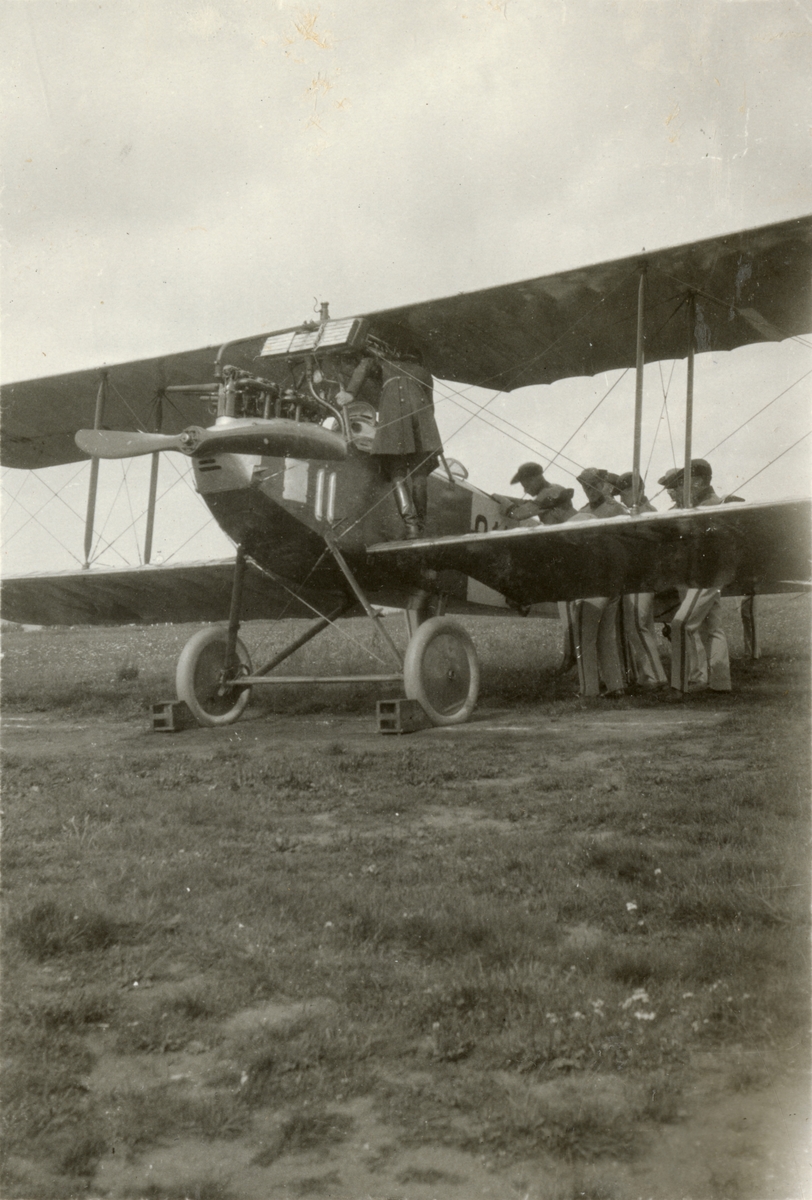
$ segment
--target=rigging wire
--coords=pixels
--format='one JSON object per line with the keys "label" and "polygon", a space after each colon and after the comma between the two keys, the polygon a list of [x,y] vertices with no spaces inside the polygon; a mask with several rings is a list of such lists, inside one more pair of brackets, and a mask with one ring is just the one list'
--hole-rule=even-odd
{"label": "rigging wire", "polygon": [[[147,510],[143,509],[138,515],[133,517],[131,523],[124,528],[101,547],[97,546],[97,551],[94,557],[94,561],[98,559],[107,549],[114,548],[115,550],[127,565],[131,565],[127,560],[115,546],[116,542],[126,535],[129,531],[134,529],[138,521],[145,516]],[[156,506],[180,483],[185,483],[188,487],[188,472],[184,474],[172,463],[173,468],[176,472],[177,476],[156,498]],[[140,561],[141,556],[139,547],[137,552]],[[173,553],[173,555],[182,547],[178,547]],[[194,496],[198,494],[190,488]],[[215,519],[210,518],[209,524]],[[198,535],[194,533],[193,537]],[[201,532],[198,529],[197,533]]]}
{"label": "rigging wire", "polygon": [[628,373],[631,368],[626,368],[615,382],[593,408],[587,416],[577,427],[555,455],[548,465],[552,466],[556,459],[569,444],[616,387]]}
{"label": "rigging wire", "polygon": [[[466,421],[465,421],[445,439],[445,445],[455,438],[475,417],[479,417],[482,421],[518,444],[532,453],[537,453],[526,441],[522,441],[496,426],[482,415],[483,411],[499,396],[505,394],[498,390],[484,405],[476,407]],[[604,395],[558,451],[553,451],[553,457],[549,460],[547,467],[553,464],[558,457],[563,457],[580,469],[581,469],[577,461],[563,454],[564,449],[608,397],[631,369],[626,367],[621,374],[609,388]],[[439,399],[444,400],[450,400],[464,411],[471,411],[464,408],[461,402],[463,398],[469,404],[476,405],[475,401],[463,392],[456,392],[446,383],[445,385],[448,389],[448,394]],[[679,296],[677,304],[658,328],[654,331],[649,340],[653,342],[667,325],[671,322],[686,302],[686,296]],[[338,536],[343,537],[353,529],[363,520],[365,516],[381,503],[387,497],[388,493],[385,494],[375,502]],[[589,314],[585,314],[575,322],[555,341],[559,341],[576,327]],[[590,313],[608,298],[613,293],[609,291],[593,309],[589,310]],[[560,469],[577,479],[576,473],[561,465]],[[540,445],[545,446],[544,442],[532,435],[524,434]],[[399,416],[377,428],[382,428],[389,424],[394,423],[400,420]],[[616,291],[633,273],[626,277],[611,291]],[[542,355],[537,355],[528,360],[528,364],[536,361]],[[498,419],[503,420],[514,428],[519,428],[499,416]],[[545,353],[557,342],[553,342],[541,354]],[[672,440],[672,455],[673,453],[673,438]],[[546,448],[552,451],[552,446]],[[670,431],[670,420],[669,422],[669,433]],[[414,473],[410,471],[409,476]]]}
{"label": "rigging wire", "polygon": [[[584,425],[590,420],[592,416],[631,369],[627,367],[615,382],[568,438],[561,447],[562,451],[573,439]],[[674,318],[686,301],[686,297],[681,297],[677,306],[673,309],[662,323],[646,340],[652,345],[662,331]],[[548,466],[553,463],[558,456],[557,454]]]}
{"label": "rigging wire", "polygon": [[[493,421],[481,416],[481,410],[472,415],[479,416],[483,423],[492,428],[503,436],[515,442],[530,453],[538,453],[538,451],[526,441],[516,437],[493,423]],[[525,433],[525,437],[536,443],[547,451],[554,453],[553,449],[534,435]],[[449,400],[465,412],[470,412],[452,395],[441,398]],[[450,442],[464,426],[461,426],[446,438],[446,445]],[[578,462],[568,456],[564,455],[568,462],[572,463],[580,472],[582,468]],[[575,473],[562,465],[561,470],[575,477]],[[506,422],[513,428],[521,429],[510,422]],[[469,398],[465,397],[467,403],[476,403]],[[496,414],[489,414],[496,417],[500,420],[505,420]]]}
{"label": "rigging wire", "polygon": [[[491,412],[489,416],[507,425],[511,428],[516,430],[532,440],[549,452],[555,454],[555,450],[536,435],[528,432],[509,420],[499,413]],[[580,464],[569,456],[561,454],[561,456],[570,462],[580,470],[582,469]],[[506,433],[500,427],[495,425],[492,427],[502,434]],[[470,403],[476,403],[473,399],[466,396],[466,400]],[[492,423],[482,418],[487,425]],[[514,438],[513,440],[519,441],[519,439]],[[503,395],[509,395],[505,393],[500,393]],[[563,471],[567,469],[562,467]],[[525,448],[531,449],[529,446]],[[455,436],[454,434],[449,436]]]}
{"label": "rigging wire", "polygon": [[[313,605],[288,586],[281,578],[267,571],[252,558],[251,560],[260,572],[273,580],[273,582],[289,593],[292,599],[297,601],[309,609],[315,615],[322,619],[327,620],[331,627],[335,627],[339,634],[383,666],[388,666],[386,661],[346,631],[343,626],[335,619],[330,619]],[[290,600],[286,609],[290,607]]]}
{"label": "rigging wire", "polygon": [[[46,488],[52,494],[42,507],[42,508],[54,498],[59,499],[79,520],[84,521],[84,516],[75,510],[64,498],[61,493],[50,486],[47,481],[37,476],[35,470],[28,470],[18,488],[17,492],[12,495],[9,490],[6,481],[8,472],[8,468],[3,478],[2,488],[10,498],[12,505],[17,502],[27,513],[28,511],[19,499],[20,494],[34,475],[37,484]],[[86,465],[83,461],[79,468],[69,480],[60,486],[64,489],[70,487],[82,473]],[[38,511],[42,511],[41,507]]]}
{"label": "rigging wire", "polygon": [[[81,567],[83,564],[81,558],[60,541],[59,537],[43,522],[35,515],[31,514],[30,519],[34,524],[38,526],[66,553]],[[8,539],[6,543],[10,542],[19,530]],[[30,523],[28,520],[25,525]]]}
{"label": "rigging wire", "polygon": [[108,373],[106,382],[108,387],[112,390],[131,415],[136,424],[136,428],[140,428],[143,424],[141,416],[135,412],[127,400],[113,381],[110,379]]}
{"label": "rigging wire", "polygon": [[129,528],[134,531],[135,550],[137,559],[140,565],[143,561],[137,535],[135,532],[135,527],[137,519],[133,511],[133,507],[129,484],[127,477],[127,469],[123,469],[125,490],[131,520]]}
{"label": "rigging wire", "polygon": [[[468,389],[455,389],[446,381],[436,381],[442,385],[437,404],[450,401],[463,411],[470,414],[469,419],[445,438],[445,444],[449,444],[474,417],[479,417],[484,423],[511,440],[515,441],[530,453],[539,453],[532,446],[509,434],[482,414],[494,400],[507,394],[499,390],[485,403],[480,405],[467,393]],[[488,417],[493,418],[515,429],[543,448],[549,453],[556,454],[555,449],[536,436],[527,432],[498,413],[489,413]],[[376,424],[376,429],[383,429],[402,420],[399,415],[390,421]],[[581,471],[581,466],[577,461],[566,455],[561,455]],[[421,382],[404,370],[403,375]],[[462,401],[474,408],[465,408]],[[574,472],[561,468],[574,476]]]}
{"label": "rigging wire", "polygon": [[729,434],[704,453],[707,455],[713,452],[727,441],[784,395],[786,394],[810,375],[812,375],[812,368],[801,376],[761,408],[754,413]]}
{"label": "rigging wire", "polygon": [[[38,509],[36,513],[32,513],[30,509],[19,499],[19,493],[22,489],[23,484],[12,499],[27,514],[29,519],[25,521],[10,535],[3,540],[7,544],[33,520],[43,528],[47,528],[38,519],[38,514],[43,511],[50,504],[53,499],[59,500],[80,522],[84,522],[84,516],[78,512],[62,497],[61,493],[52,488],[45,480],[37,479],[38,483],[42,484],[51,494]],[[57,535],[48,530],[51,535],[63,549],[73,557],[76,557],[67,545],[63,544]],[[81,473],[81,469],[70,479],[71,484]],[[7,490],[4,483],[3,490]],[[24,483],[28,482],[27,478]]]}
{"label": "rigging wire", "polygon": [[163,562],[164,564],[168,562],[177,554],[191,541],[210,526],[211,518],[210,518],[187,538],[166,557],[164,558]]}
{"label": "rigging wire", "polygon": [[676,461],[667,403],[667,397],[673,377],[676,361],[672,360],[671,370],[667,386],[663,380],[662,361],[658,360],[661,388],[663,392],[663,402],[655,430],[650,452],[643,475],[644,480],[647,477],[663,418],[663,414],[665,414],[671,447],[672,459],[675,466]]}
{"label": "rigging wire", "polygon": [[737,486],[742,488],[768,468],[812,434],[812,430],[805,433],[793,443],[764,466]]}
{"label": "rigging wire", "polygon": [[[66,545],[60,541],[59,537],[55,534],[40,520],[38,515],[30,512],[20,500],[16,501],[28,516],[28,518],[16,531],[3,540],[6,546],[33,521],[37,525],[45,532],[67,553],[81,566],[82,564],[81,559]],[[50,498],[38,511],[39,514],[50,502]]]}
{"label": "rigging wire", "polygon": [[[113,510],[124,485],[126,478],[126,471],[122,474],[122,479],[109,506],[104,520],[98,532],[95,546],[95,550],[90,557],[90,561],[96,561],[102,551],[99,548],[101,541],[104,536],[106,528],[110,520]],[[119,556],[125,564],[129,565],[126,558],[114,544],[122,534],[118,534],[105,544],[104,549],[113,549]]]}

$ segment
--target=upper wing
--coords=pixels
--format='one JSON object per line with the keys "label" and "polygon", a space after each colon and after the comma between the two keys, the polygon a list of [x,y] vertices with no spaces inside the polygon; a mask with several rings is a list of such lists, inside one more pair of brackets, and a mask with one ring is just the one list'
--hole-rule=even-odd
{"label": "upper wing", "polygon": [[[103,371],[96,368],[4,385],[0,392],[2,411],[0,461],[5,467],[36,468],[82,460],[87,455],[73,442],[76,431],[94,426],[96,398]],[[122,431],[155,429],[157,403],[161,401],[161,432],[175,435],[191,425],[205,424],[206,409],[197,396],[181,393],[163,399],[164,388],[212,383],[219,346],[105,367],[107,382],[103,428]],[[264,338],[257,337],[230,344],[227,361],[232,365],[253,370]]]}
{"label": "upper wing", "polygon": [[372,546],[368,552],[404,576],[413,576],[418,568],[459,570],[524,606],[541,602],[641,592],[661,592],[678,585],[727,588],[731,592],[769,591],[772,586],[797,584],[799,590],[810,577],[810,560],[812,501],[806,500],[758,504],[723,505],[683,512],[649,513],[632,518],[613,518]]}
{"label": "upper wing", "polygon": [[[174,623],[218,621],[228,619],[234,566],[233,559],[214,562],[130,568],[97,569],[5,578],[0,593],[0,610],[4,619],[26,624],[59,625],[108,625]],[[307,603],[310,593],[298,586],[295,594],[248,563],[244,581],[241,614],[242,620],[305,617],[314,613]],[[331,607],[331,598],[321,593],[312,597],[316,606]],[[337,593],[333,609],[346,599]]]}
{"label": "upper wing", "polygon": [[395,309],[377,315],[410,330],[433,374],[440,378],[506,390],[635,365],[639,269],[646,267],[645,361],[684,358],[688,352],[687,320],[683,312],[677,320],[671,319],[689,291],[696,293],[698,351],[720,351],[759,341],[776,341],[808,332],[812,326],[812,216],[480,291]]}
{"label": "upper wing", "polygon": [[[688,352],[685,319],[670,320],[689,290],[697,294],[697,329],[699,350],[727,350],[750,342],[778,340],[810,331],[812,264],[812,216],[493,288],[368,314],[371,331],[387,339],[390,329],[418,344],[433,375],[440,378],[506,390],[635,364],[638,276],[642,264],[647,270],[646,360],[681,358]],[[72,440],[77,429],[92,427],[100,370],[88,370],[6,385],[2,390],[2,441],[0,451],[2,465],[30,468],[80,460],[83,456]],[[210,382],[218,350],[210,348],[109,366],[105,427],[118,430],[153,429],[155,401],[167,386]],[[230,343],[223,361],[271,379],[282,379],[285,358],[262,353],[268,334]],[[163,402],[162,433],[175,433],[202,420],[199,400],[176,394]],[[278,337],[295,354],[298,343]]]}

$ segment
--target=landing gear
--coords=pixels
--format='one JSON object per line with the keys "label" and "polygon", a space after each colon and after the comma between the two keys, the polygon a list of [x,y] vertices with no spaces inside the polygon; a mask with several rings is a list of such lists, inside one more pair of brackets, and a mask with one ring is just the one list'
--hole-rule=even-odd
{"label": "landing gear", "polygon": [[[181,652],[176,671],[177,696],[187,705],[201,726],[214,727],[229,725],[237,721],[247,706],[252,688],[262,685],[369,682],[403,685],[407,698],[419,701],[432,724],[442,726],[467,722],[475,706],[479,687],[479,665],[473,642],[463,627],[442,615],[425,618],[435,602],[441,606],[445,599],[420,588],[412,594],[407,612],[408,643],[405,659],[389,634],[380,611],[372,607],[332,538],[326,543],[351,589],[333,612],[318,619],[293,642],[254,673],[248,652],[237,635],[246,562],[244,548],[238,547],[232,593],[229,624],[203,629],[192,637]],[[274,671],[283,661],[357,603],[361,605],[387,644],[397,668],[394,672],[344,676],[281,676]]]}
{"label": "landing gear", "polygon": [[176,672],[177,696],[186,703],[200,724],[209,727],[229,725],[238,720],[248,703],[250,696],[250,687],[239,687],[234,681],[251,673],[251,663],[247,650],[240,640],[236,639],[235,652],[236,662],[226,671],[228,655],[228,629],[219,625],[201,630],[186,643],[179,659]]}
{"label": "landing gear", "polygon": [[407,698],[418,700],[433,724],[439,726],[465,723],[475,708],[479,687],[479,666],[474,644],[465,629],[456,622],[446,617],[433,617],[421,624],[409,642],[403,665],[404,683]]}

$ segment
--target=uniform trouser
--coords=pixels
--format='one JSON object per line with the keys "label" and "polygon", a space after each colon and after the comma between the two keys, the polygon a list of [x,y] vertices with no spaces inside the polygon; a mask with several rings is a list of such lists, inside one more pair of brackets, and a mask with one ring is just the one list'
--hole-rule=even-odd
{"label": "uniform trouser", "polygon": [[671,647],[672,651],[671,686],[681,692],[709,687],[716,691],[731,691],[728,643],[721,622],[721,598],[719,589],[680,588],[681,603],[671,622]]}
{"label": "uniform trouser", "polygon": [[752,661],[761,658],[760,640],[758,633],[756,610],[756,595],[749,595],[741,598],[739,607],[743,636],[745,657]]}
{"label": "uniform trouser", "polygon": [[622,692],[625,687],[625,677],[620,650],[618,619],[621,597],[596,597],[574,601],[571,605],[580,694],[584,696],[599,696],[601,680],[609,692]]}
{"label": "uniform trouser", "polygon": [[654,593],[624,594],[622,602],[624,633],[633,677],[636,683],[653,685],[667,682],[667,677],[659,655],[654,627]]}
{"label": "uniform trouser", "polygon": [[558,601],[558,608],[562,629],[563,642],[562,649],[562,659],[557,672],[563,674],[576,664],[575,640],[573,618],[573,603],[564,601]]}

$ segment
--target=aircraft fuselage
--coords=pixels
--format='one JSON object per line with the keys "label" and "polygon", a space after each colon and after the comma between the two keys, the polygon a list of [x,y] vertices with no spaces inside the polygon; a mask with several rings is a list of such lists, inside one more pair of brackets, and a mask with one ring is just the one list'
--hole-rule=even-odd
{"label": "aircraft fuselage", "polygon": [[[194,460],[196,486],[218,524],[232,541],[242,545],[257,564],[293,587],[302,586],[331,593],[345,588],[338,566],[325,548],[325,537],[332,537],[373,604],[403,605],[410,591],[422,584],[419,572],[412,570],[395,574],[367,557],[366,546],[403,539],[404,527],[396,508],[391,485],[376,458],[349,445],[346,461],[334,462],[225,454]],[[430,475],[426,537],[489,531],[510,526],[498,501],[462,479],[450,478],[441,468]],[[453,600],[469,605],[505,608],[504,597],[458,572],[443,572],[439,587]]]}

